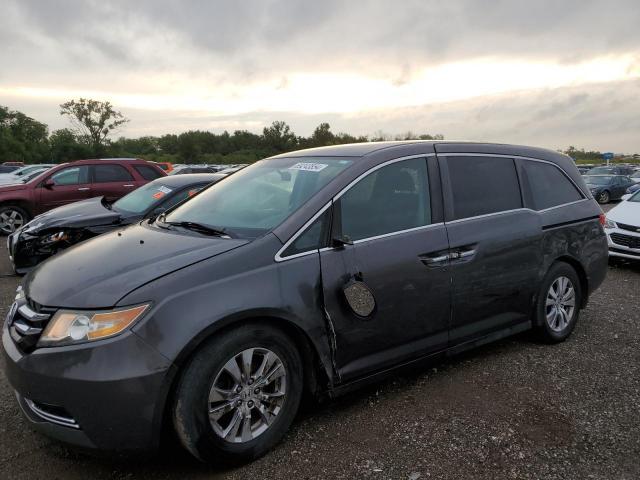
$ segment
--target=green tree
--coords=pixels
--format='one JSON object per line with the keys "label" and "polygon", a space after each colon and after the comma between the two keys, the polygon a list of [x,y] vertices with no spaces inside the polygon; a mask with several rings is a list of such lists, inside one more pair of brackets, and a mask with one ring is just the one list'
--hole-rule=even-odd
{"label": "green tree", "polygon": [[50,155],[51,162],[59,163],[81,159],[85,159],[91,156],[91,149],[87,143],[78,141],[75,134],[72,130],[65,128],[53,132],[49,137]]}
{"label": "green tree", "polygon": [[283,121],[274,121],[270,127],[265,127],[263,130],[263,142],[265,147],[275,153],[283,153],[294,149],[297,145],[297,138],[288,125]]}
{"label": "green tree", "polygon": [[9,110],[7,107],[0,106],[0,161],[22,161],[26,163],[34,163],[46,161],[48,156],[48,130],[46,125],[37,121],[21,112]]}
{"label": "green tree", "polygon": [[76,132],[79,137],[85,139],[92,149],[94,154],[98,156],[103,153],[108,142],[108,138],[110,134],[128,121],[120,112],[115,110],[110,102],[103,102],[90,99],[81,98],[78,100],[71,100],[60,105],[60,114],[64,116],[68,116]]}

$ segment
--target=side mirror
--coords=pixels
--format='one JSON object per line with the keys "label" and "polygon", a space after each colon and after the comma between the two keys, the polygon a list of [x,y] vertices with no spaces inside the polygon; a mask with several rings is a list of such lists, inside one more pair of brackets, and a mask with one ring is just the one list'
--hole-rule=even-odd
{"label": "side mirror", "polygon": [[626,194],[621,197],[622,202],[623,201],[625,201],[629,199],[632,195],[633,194]]}
{"label": "side mirror", "polygon": [[43,184],[44,188],[50,189],[57,184],[51,179],[46,179]]}
{"label": "side mirror", "polygon": [[344,235],[340,237],[336,237],[332,238],[331,242],[331,246],[334,248],[343,248],[347,245],[353,245],[353,242],[348,236]]}

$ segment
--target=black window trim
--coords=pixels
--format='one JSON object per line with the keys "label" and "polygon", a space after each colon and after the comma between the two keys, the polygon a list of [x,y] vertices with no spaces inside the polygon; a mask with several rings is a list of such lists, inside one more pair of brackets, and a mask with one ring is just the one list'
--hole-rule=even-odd
{"label": "black window trim", "polygon": [[[326,247],[318,249],[314,249],[296,254],[287,256],[281,256],[294,241],[322,214],[354,186],[370,174],[384,167],[401,161],[417,159],[425,159],[429,184],[430,188],[432,183],[430,179],[432,171],[428,162],[429,157],[436,157],[436,153],[423,153],[392,159],[381,163],[371,168],[357,177],[335,195],[317,212],[299,229],[289,239],[278,251],[273,259],[277,262],[280,262],[328,250],[333,250],[333,247]],[[399,231],[391,232],[384,234],[357,240],[353,242],[354,245],[365,242],[387,237],[436,227],[445,225],[442,221]],[[433,196],[431,196],[431,204],[433,204]],[[433,216],[433,206],[431,215]]]}
{"label": "black window trim", "polygon": [[[448,219],[451,214],[451,200],[448,196],[452,193],[449,186],[445,194],[445,224],[456,223],[482,218],[521,211],[529,211],[537,213],[542,213],[567,206],[590,200],[591,199],[561,167],[554,162],[536,158],[517,155],[482,153],[472,153],[468,152],[462,153],[447,152],[445,153],[438,153],[436,157],[488,157],[512,159],[516,167],[516,171],[521,191],[521,197],[523,201],[523,207],[515,209],[506,210],[459,219]],[[519,160],[534,161],[551,165],[558,169],[576,188],[582,198],[579,200],[546,208],[541,210],[535,210],[525,206],[521,184],[520,172],[517,164]],[[448,178],[448,166],[445,160],[444,165],[440,164],[440,170],[443,186]]]}

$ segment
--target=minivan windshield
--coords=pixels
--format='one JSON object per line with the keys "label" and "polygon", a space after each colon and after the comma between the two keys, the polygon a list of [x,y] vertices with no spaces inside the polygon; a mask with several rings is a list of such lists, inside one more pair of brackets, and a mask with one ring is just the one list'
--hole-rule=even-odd
{"label": "minivan windshield", "polygon": [[296,157],[263,160],[241,170],[204,191],[194,198],[157,220],[162,223],[177,225],[198,225],[224,232],[232,237],[252,239],[261,236],[274,228],[301,206],[313,195],[338,175],[352,163],[352,159],[337,157]]}
{"label": "minivan windshield", "polygon": [[587,184],[598,185],[607,185],[611,183],[612,177],[610,176],[583,176],[584,180]]}

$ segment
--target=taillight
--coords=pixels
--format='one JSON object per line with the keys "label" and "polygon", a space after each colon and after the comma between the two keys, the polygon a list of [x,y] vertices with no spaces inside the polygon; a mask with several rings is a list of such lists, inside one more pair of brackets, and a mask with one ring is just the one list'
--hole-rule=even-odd
{"label": "taillight", "polygon": [[600,225],[605,226],[606,221],[606,217],[604,213],[601,213],[599,216]]}

